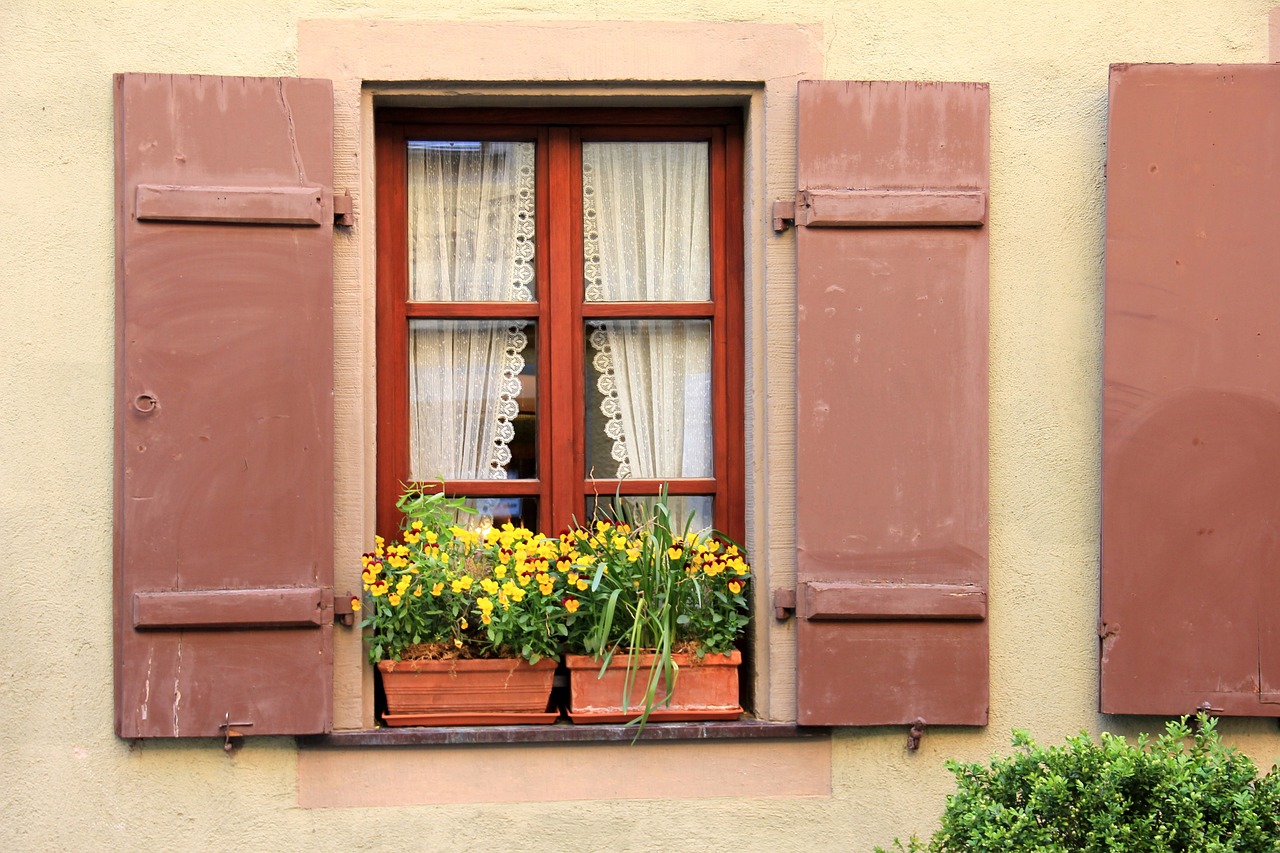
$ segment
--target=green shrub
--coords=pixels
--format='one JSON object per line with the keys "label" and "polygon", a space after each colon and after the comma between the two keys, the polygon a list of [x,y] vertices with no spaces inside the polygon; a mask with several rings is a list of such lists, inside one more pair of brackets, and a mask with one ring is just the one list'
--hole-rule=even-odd
{"label": "green shrub", "polygon": [[1135,744],[1104,732],[1097,743],[1086,734],[1068,738],[1065,746],[1040,747],[1025,731],[1014,730],[1014,755],[992,759],[989,765],[946,762],[958,781],[958,792],[949,797],[940,828],[927,843],[914,836],[904,845],[896,838],[892,850],[931,853],[942,851],[1147,851],[1254,851],[1268,853],[1280,852],[1280,767],[1259,778],[1255,764],[1246,756],[1220,742],[1215,720],[1201,717],[1195,727],[1185,718],[1168,724],[1164,735],[1153,739],[1141,734]]}

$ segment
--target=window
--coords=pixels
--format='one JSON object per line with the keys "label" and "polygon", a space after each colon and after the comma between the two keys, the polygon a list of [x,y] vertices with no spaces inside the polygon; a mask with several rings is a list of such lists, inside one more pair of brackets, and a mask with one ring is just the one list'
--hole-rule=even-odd
{"label": "window", "polygon": [[679,513],[742,538],[744,521],[741,185],[741,132],[736,110],[436,111],[384,111],[378,119],[378,529],[388,535],[396,525],[395,499],[410,482],[469,498],[484,519],[553,531],[607,509],[615,493],[644,503],[666,484]]}

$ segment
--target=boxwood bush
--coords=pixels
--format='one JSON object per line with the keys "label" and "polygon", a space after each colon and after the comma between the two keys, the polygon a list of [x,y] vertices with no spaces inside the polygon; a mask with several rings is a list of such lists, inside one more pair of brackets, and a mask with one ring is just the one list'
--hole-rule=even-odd
{"label": "boxwood bush", "polygon": [[1169,722],[1165,734],[1153,739],[1141,734],[1135,743],[1104,732],[1096,742],[1086,733],[1067,739],[1065,746],[1040,746],[1024,731],[1014,730],[1014,755],[992,759],[988,765],[950,761],[946,764],[957,778],[958,792],[948,798],[940,829],[926,843],[914,835],[905,845],[896,838],[890,850],[923,853],[935,851],[1169,851],[1254,851],[1268,853],[1280,852],[1280,767],[1260,777],[1252,760],[1220,742],[1214,718]]}

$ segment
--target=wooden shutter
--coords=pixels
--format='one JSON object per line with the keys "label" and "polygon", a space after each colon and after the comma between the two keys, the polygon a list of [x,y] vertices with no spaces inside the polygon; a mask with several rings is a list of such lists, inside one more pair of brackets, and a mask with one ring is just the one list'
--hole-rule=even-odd
{"label": "wooden shutter", "polygon": [[1187,714],[1204,705],[1228,715],[1280,716],[1280,144],[1280,66],[1117,66],[1111,70],[1107,183],[1106,326],[1104,371],[1101,709],[1106,713]]}
{"label": "wooden shutter", "polygon": [[984,83],[801,82],[800,87],[797,320],[798,720],[805,724],[906,724],[920,718],[931,724],[986,724],[988,711],[987,628],[987,284],[988,90]]}
{"label": "wooden shutter", "polygon": [[115,676],[117,733],[124,737],[327,732],[331,727],[332,537],[332,93],[330,81],[128,74],[116,76],[117,238],[117,319],[115,553]]}

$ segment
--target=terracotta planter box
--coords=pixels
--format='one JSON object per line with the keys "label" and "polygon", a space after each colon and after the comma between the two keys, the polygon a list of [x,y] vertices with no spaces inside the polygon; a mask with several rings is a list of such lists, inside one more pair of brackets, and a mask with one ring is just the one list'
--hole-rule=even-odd
{"label": "terracotta planter box", "polygon": [[520,659],[479,659],[475,660],[411,661],[382,661],[378,663],[387,702],[387,712],[382,716],[388,726],[540,724],[555,722],[559,712],[547,710],[557,661],[545,659],[531,665]]}
{"label": "terracotta planter box", "polygon": [[[671,703],[652,710],[648,721],[665,722],[736,720],[743,712],[739,704],[738,673],[742,653],[735,651],[729,655],[708,655],[699,660],[690,655],[672,655],[679,668]],[[625,709],[622,704],[626,675],[626,656],[616,656],[603,676],[599,677],[601,663],[589,656],[568,655],[565,660],[570,673],[570,719],[582,723],[620,723],[635,719],[643,710],[643,694],[655,655],[643,655],[631,692],[631,702]],[[656,696],[659,701],[666,696],[665,684],[660,682]]]}

